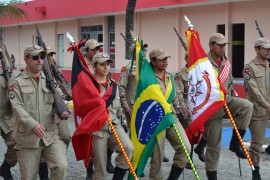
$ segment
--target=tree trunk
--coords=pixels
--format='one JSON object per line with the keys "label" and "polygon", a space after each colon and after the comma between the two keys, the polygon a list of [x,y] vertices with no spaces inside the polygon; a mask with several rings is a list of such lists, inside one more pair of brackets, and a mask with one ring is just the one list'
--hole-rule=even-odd
{"label": "tree trunk", "polygon": [[130,31],[131,29],[133,32],[134,28],[134,17],[136,5],[136,1],[138,0],[128,0],[126,11],[126,38],[128,42],[125,42],[125,46],[126,50],[125,57],[126,59],[130,59],[132,58],[132,54],[130,52],[130,48],[129,44],[133,44],[133,39],[131,34]]}

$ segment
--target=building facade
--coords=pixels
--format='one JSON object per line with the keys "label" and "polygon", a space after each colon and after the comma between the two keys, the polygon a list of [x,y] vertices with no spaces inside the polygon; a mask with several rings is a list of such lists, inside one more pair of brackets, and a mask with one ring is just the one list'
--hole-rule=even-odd
{"label": "building facade", "polygon": [[[255,22],[256,19],[265,37],[269,37],[270,22],[267,15],[269,11],[270,4],[270,0],[163,0],[137,0],[137,4],[134,21],[134,32],[149,45],[148,50],[159,47],[165,49],[171,57],[168,68],[169,72],[174,73],[185,64],[184,57],[185,52],[173,29],[175,27],[184,40],[186,40],[185,33],[187,25],[184,19],[184,14],[190,19],[195,28],[199,31],[203,48],[208,52],[208,39],[210,35],[215,32],[219,32],[224,33],[229,43],[226,54],[232,62],[233,76],[236,78],[241,78],[244,64],[248,62],[255,56],[254,45],[255,40],[260,36],[256,29]],[[68,0],[35,0],[16,5],[29,13],[29,19],[25,19],[21,21],[7,20],[2,20],[1,24],[3,29],[4,42],[8,49],[9,53],[14,55],[16,59],[16,63],[18,67],[24,67],[23,51],[26,46],[35,42],[36,28],[39,28],[45,43],[53,46],[57,54],[55,59],[59,66],[68,77],[69,79],[73,55],[66,51],[69,46],[69,41],[66,37],[66,32],[69,32],[77,42],[87,34],[88,37],[96,39],[102,44],[104,52],[108,52],[115,61],[113,65],[113,73],[119,73],[122,66],[126,65],[125,54],[125,42],[119,33],[125,34],[125,13],[127,4],[127,0],[82,0],[78,1]]]}

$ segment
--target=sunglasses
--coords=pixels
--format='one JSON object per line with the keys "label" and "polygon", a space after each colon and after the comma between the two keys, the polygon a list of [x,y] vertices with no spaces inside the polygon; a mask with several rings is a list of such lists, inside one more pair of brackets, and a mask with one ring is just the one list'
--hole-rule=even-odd
{"label": "sunglasses", "polygon": [[33,61],[34,60],[38,60],[39,59],[44,60],[45,58],[45,54],[39,54],[41,55],[32,56]]}

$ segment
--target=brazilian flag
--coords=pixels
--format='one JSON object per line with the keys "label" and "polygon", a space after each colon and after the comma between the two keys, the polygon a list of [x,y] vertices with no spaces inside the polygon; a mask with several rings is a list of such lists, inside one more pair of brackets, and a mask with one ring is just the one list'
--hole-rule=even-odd
{"label": "brazilian flag", "polygon": [[[175,90],[174,81],[172,77],[171,77],[167,86],[167,90],[165,94],[162,93],[160,86],[157,80],[153,69],[151,65],[145,58],[142,53],[140,41],[137,36],[136,45],[136,67],[139,73],[138,82],[134,105],[132,115],[131,123],[130,127],[131,133],[131,140],[134,146],[134,151],[132,160],[132,164],[134,168],[137,175],[140,176],[143,172],[147,162],[159,138],[165,130],[169,127],[174,124],[173,114],[172,113],[171,104],[175,96]],[[133,176],[130,173],[129,180],[133,180]],[[140,48],[139,52],[137,48]]]}

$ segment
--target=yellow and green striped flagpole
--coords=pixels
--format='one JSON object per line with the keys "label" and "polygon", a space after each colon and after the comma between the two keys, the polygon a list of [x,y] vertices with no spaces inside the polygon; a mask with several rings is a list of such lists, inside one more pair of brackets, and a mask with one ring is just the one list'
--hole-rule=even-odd
{"label": "yellow and green striped flagpole", "polygon": [[186,155],[189,162],[191,166],[193,172],[196,179],[196,180],[200,180],[199,176],[192,161],[188,152],[181,136],[178,130],[178,128],[177,128],[175,123],[174,122],[173,126],[177,135],[181,145],[184,150],[185,154]]}

